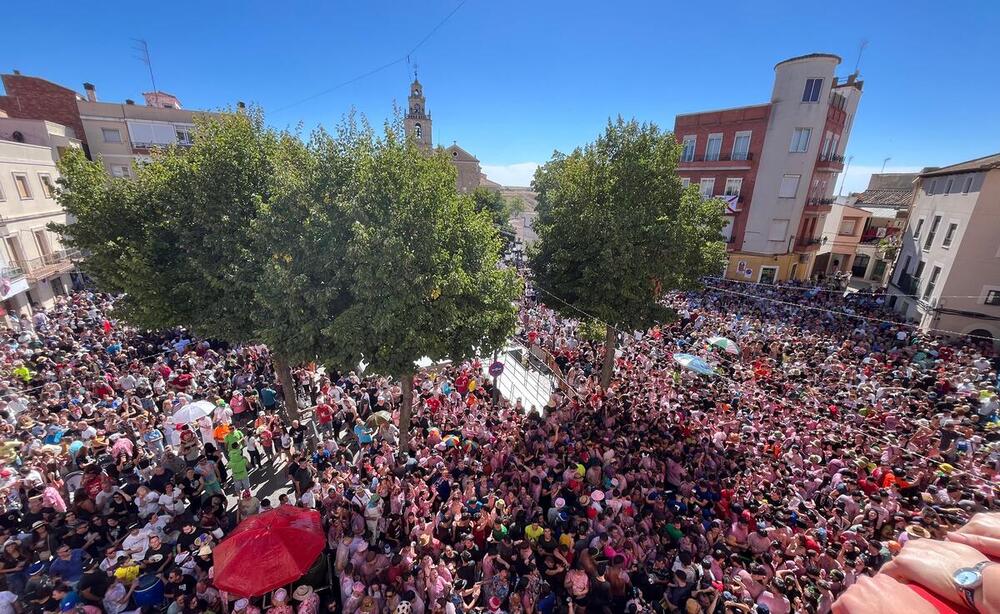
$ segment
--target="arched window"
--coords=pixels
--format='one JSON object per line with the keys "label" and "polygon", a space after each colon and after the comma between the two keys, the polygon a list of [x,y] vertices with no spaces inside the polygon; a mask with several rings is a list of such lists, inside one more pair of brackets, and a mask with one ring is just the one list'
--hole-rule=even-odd
{"label": "arched window", "polygon": [[422,139],[422,127],[420,123],[416,123],[415,126],[415,135],[418,140]]}

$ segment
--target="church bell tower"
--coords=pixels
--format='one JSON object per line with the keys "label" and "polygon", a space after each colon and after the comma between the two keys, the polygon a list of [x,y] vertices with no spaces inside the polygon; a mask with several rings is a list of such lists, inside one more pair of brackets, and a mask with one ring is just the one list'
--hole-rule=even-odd
{"label": "church bell tower", "polygon": [[404,127],[407,138],[412,138],[419,148],[430,151],[432,145],[432,123],[430,113],[427,112],[422,87],[415,74],[410,89],[407,111],[404,118]]}

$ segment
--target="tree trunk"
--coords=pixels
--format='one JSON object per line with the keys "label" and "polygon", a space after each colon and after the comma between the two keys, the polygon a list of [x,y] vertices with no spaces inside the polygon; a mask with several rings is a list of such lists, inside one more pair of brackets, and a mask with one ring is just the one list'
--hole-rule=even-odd
{"label": "tree trunk", "polygon": [[610,324],[606,324],[605,349],[605,353],[601,375],[601,385],[603,389],[607,390],[611,382],[614,370],[615,353],[617,338],[617,332]]}
{"label": "tree trunk", "polygon": [[282,356],[274,355],[273,360],[275,371],[279,382],[281,386],[285,402],[285,410],[289,420],[299,420],[299,411],[294,381],[289,364]]}
{"label": "tree trunk", "polygon": [[413,403],[413,373],[409,372],[399,376],[401,388],[401,397],[399,425],[398,456],[401,460],[405,460],[409,451],[409,433],[412,407]]}

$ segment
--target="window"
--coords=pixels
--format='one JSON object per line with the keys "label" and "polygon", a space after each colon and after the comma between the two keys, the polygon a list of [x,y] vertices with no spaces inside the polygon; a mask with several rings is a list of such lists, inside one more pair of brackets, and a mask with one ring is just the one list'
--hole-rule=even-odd
{"label": "window", "polygon": [[683,142],[683,149],[681,157],[681,162],[690,162],[694,160],[695,150],[697,139],[695,135],[689,135],[684,137]]}
{"label": "window", "polygon": [[785,198],[795,198],[797,193],[800,179],[800,175],[784,175],[781,182],[779,189],[778,197]]}
{"label": "window", "polygon": [[53,193],[54,191],[50,176],[46,174],[39,173],[38,175],[42,189],[42,192],[45,198],[53,199]]}
{"label": "window", "polygon": [[724,196],[739,196],[741,189],[743,178],[727,178],[725,187]]}
{"label": "window", "polygon": [[900,269],[900,274],[898,275],[897,282],[902,283],[902,282],[908,273],[909,266],[911,262],[912,257],[908,255],[903,265]]}
{"label": "window", "polygon": [[947,194],[951,193],[954,183],[954,178],[952,177],[948,177],[945,184],[944,193]]}
{"label": "window", "polygon": [[803,93],[802,102],[814,103],[819,101],[823,83],[823,78],[812,78],[806,80],[805,88]]}
{"label": "window", "polygon": [[686,177],[682,177],[681,180],[681,184],[682,188],[687,188],[690,184],[690,178]]}
{"label": "window", "polygon": [[923,250],[928,250],[932,245],[939,225],[941,220],[941,216],[934,216],[931,226],[923,246]]}
{"label": "window", "polygon": [[1000,290],[989,290],[983,304],[995,306],[1000,306]]}
{"label": "window", "polygon": [[773,219],[770,228],[768,238],[769,241],[785,241],[789,223],[789,219]]}
{"label": "window", "polygon": [[422,139],[422,127],[420,123],[416,123],[415,126],[415,136],[418,140]]}
{"label": "window", "polygon": [[827,131],[822,145],[820,154],[822,158],[827,158],[830,153],[830,147],[833,135],[832,136],[832,132]]}
{"label": "window", "polygon": [[927,193],[932,195],[938,193],[937,188],[938,183],[938,179],[931,179]]}
{"label": "window", "polygon": [[189,128],[178,128],[175,130],[177,141],[182,144],[189,145],[193,143],[193,139]]}
{"label": "window", "polygon": [[918,239],[920,235],[924,221],[924,218],[918,218],[915,229],[913,235],[914,239]]}
{"label": "window", "polygon": [[13,179],[20,198],[23,200],[32,198],[27,175],[23,173],[12,173]]}
{"label": "window", "polygon": [[942,243],[942,247],[950,247],[954,239],[955,232],[956,232],[958,227],[958,223],[952,221],[949,225]]}
{"label": "window", "polygon": [[963,183],[962,193],[970,193],[974,177],[974,175],[969,174],[965,179]]}
{"label": "window", "polygon": [[913,277],[915,279],[919,279],[923,272],[926,264],[924,261],[920,261],[917,266],[914,272]]}
{"label": "window", "polygon": [[700,182],[700,192],[703,197],[710,198],[714,195],[714,190],[715,178],[703,178]]}
{"label": "window", "polygon": [[131,177],[131,171],[129,165],[113,165],[111,168],[112,175],[115,177]]}
{"label": "window", "polygon": [[839,232],[840,235],[844,235],[853,236],[855,232],[857,223],[857,219],[847,218],[849,219],[843,219],[840,225]]}
{"label": "window", "polygon": [[103,139],[105,143],[122,143],[121,134],[118,129],[102,128]]}
{"label": "window", "polygon": [[933,270],[927,283],[922,297],[924,301],[928,300],[933,292],[936,283],[941,271],[941,266],[934,266]]}
{"label": "window", "polygon": [[795,128],[789,150],[791,152],[806,152],[808,149],[811,132],[811,128]]}
{"label": "window", "polygon": [[2,202],[6,200],[2,184],[0,184],[0,202]]}
{"label": "window", "polygon": [[749,153],[749,145],[752,132],[750,131],[742,131],[736,133],[733,146],[732,156],[732,160],[747,160]]}
{"label": "window", "polygon": [[720,159],[720,155],[722,144],[722,134],[710,134],[707,141],[705,157],[705,161],[716,161]]}

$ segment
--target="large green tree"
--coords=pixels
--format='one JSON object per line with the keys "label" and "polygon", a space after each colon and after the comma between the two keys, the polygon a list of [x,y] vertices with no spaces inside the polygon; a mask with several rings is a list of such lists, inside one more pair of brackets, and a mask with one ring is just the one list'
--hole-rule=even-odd
{"label": "large green tree", "polygon": [[367,361],[370,370],[398,377],[402,388],[399,453],[408,451],[415,362],[426,356],[435,361],[447,359],[458,360],[499,349],[514,329],[520,284],[513,271],[498,268],[500,240],[488,212],[477,212],[472,199],[456,193],[454,168],[443,153],[427,155],[403,137],[397,126],[387,126],[381,136],[366,128],[340,135],[354,166],[346,211],[350,231],[343,270],[351,278],[345,284],[352,294],[349,306],[325,329],[336,341],[337,357],[341,365]]}
{"label": "large green tree", "polygon": [[632,330],[646,327],[669,316],[660,301],[665,291],[696,287],[703,275],[717,273],[724,264],[725,248],[721,235],[724,209],[720,201],[702,199],[694,188],[683,189],[675,171],[680,149],[673,135],[653,125],[618,118],[593,142],[568,154],[556,153],[551,160],[536,171],[533,186],[539,195],[535,228],[540,240],[530,262],[543,301],[573,317],[593,317],[607,323],[601,383],[607,388],[613,375],[617,328]]}
{"label": "large green tree", "polygon": [[[182,326],[199,335],[223,339],[235,343],[261,341],[261,322],[268,332],[292,327],[281,325],[287,312],[263,309],[258,297],[262,277],[273,254],[258,232],[272,205],[293,201],[303,189],[305,171],[296,167],[309,157],[304,145],[295,136],[266,129],[260,112],[229,112],[197,121],[194,145],[188,149],[172,148],[154,152],[150,163],[136,166],[134,179],[108,179],[100,163],[88,161],[79,151],[71,151],[60,161],[60,203],[76,221],[71,225],[55,227],[68,245],[87,251],[86,271],[106,290],[125,294],[120,304],[124,319],[138,326],[153,329]],[[275,353],[275,368],[285,394],[287,410],[294,416],[297,408],[287,357],[281,353],[292,345],[287,343]],[[276,341],[277,335],[267,335],[267,341]]]}

